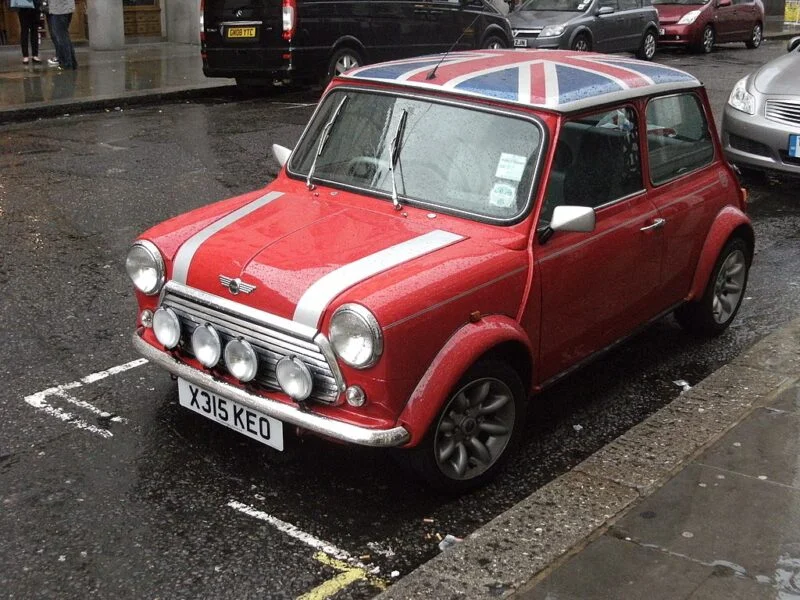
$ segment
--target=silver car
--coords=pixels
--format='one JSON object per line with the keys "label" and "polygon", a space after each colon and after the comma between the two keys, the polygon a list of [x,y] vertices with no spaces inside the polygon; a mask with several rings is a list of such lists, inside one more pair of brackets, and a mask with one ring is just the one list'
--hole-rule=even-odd
{"label": "silver car", "polygon": [[741,80],[734,86],[724,111],[721,132],[724,152],[729,161],[740,167],[761,170],[776,170],[800,175],[800,37],[794,37],[788,43],[788,53],[771,61]]}
{"label": "silver car", "polygon": [[583,51],[612,52],[632,51],[641,59],[650,60],[655,55],[659,29],[658,13],[649,0],[528,0],[508,16],[514,37],[515,48],[568,49]]}

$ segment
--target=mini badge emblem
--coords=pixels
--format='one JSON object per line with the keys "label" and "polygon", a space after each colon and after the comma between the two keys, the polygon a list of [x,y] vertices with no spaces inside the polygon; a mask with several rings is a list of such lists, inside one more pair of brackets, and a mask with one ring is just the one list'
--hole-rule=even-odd
{"label": "mini badge emblem", "polygon": [[220,274],[219,280],[222,285],[228,289],[231,294],[236,295],[241,292],[247,294],[251,293],[257,286],[242,282],[240,278],[231,278]]}

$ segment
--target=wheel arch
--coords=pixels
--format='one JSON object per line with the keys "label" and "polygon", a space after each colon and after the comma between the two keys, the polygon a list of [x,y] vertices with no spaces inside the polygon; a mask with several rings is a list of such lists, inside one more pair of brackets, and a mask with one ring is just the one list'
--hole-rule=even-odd
{"label": "wheel arch", "polygon": [[595,51],[595,41],[594,37],[590,28],[584,25],[576,27],[576,28],[569,37],[568,48],[572,48],[572,46],[576,38],[581,35],[585,35],[589,39],[591,46],[592,51]]}
{"label": "wheel arch", "polygon": [[718,256],[727,242],[734,237],[740,237],[745,240],[749,249],[748,261],[751,262],[753,257],[755,244],[755,235],[749,219],[742,211],[729,205],[718,214],[704,242],[689,293],[685,299],[688,302],[702,297]]}
{"label": "wheel arch", "polygon": [[511,318],[503,315],[489,315],[477,322],[464,325],[448,339],[416,386],[398,419],[398,424],[403,425],[412,436],[405,447],[413,447],[421,442],[454,387],[471,366],[480,360],[491,357],[505,360],[520,376],[526,393],[530,394],[533,378],[533,349],[530,340],[517,322]]}
{"label": "wheel arch", "polygon": [[490,24],[486,29],[481,39],[479,48],[483,48],[487,39],[493,35],[502,38],[505,42],[507,48],[511,48],[513,45],[512,41],[508,37],[506,32],[501,26],[494,24]]}
{"label": "wheel arch", "polygon": [[336,40],[331,46],[327,56],[329,62],[335,53],[344,48],[349,48],[358,52],[366,62],[368,59],[368,54],[365,46],[357,37],[350,35],[345,35]]}

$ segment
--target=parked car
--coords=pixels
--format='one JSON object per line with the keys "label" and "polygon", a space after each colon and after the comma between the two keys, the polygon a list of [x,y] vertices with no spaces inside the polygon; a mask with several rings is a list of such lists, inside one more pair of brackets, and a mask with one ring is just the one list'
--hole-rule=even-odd
{"label": "parked car", "polygon": [[665,46],[687,47],[695,52],[710,53],[716,43],[729,42],[745,42],[747,48],[755,49],[760,46],[763,38],[764,8],[761,0],[651,0],[658,11],[661,26],[659,44]]}
{"label": "parked car", "polygon": [[705,91],[699,81],[682,71],[629,58],[572,51],[468,51],[360,67],[332,81],[294,150],[273,147],[283,169],[269,186],[173,218],[140,235],[125,260],[140,305],[133,345],[146,359],[177,376],[180,405],[280,451],[287,432],[295,430],[346,443],[397,449],[403,461],[434,486],[456,493],[481,484],[496,474],[521,438],[529,397],[671,310],[686,329],[704,335],[720,335],[733,321],[744,295],[755,239],[737,178],[722,154]]}
{"label": "parked car", "polygon": [[723,147],[728,160],[743,168],[762,170],[773,170],[800,175],[800,84],[800,37],[793,37],[787,44],[788,53],[770,61],[754,72],[737,82],[731,93],[724,111],[721,131]]}
{"label": "parked car", "polygon": [[657,11],[651,5],[649,0],[527,0],[509,15],[515,48],[568,49],[579,51],[616,52],[631,51],[644,60],[652,59],[656,51],[659,24]]}
{"label": "parked car", "polygon": [[239,0],[201,0],[201,51],[205,76],[234,78],[241,87],[257,86],[265,83],[327,80],[351,68],[374,62],[446,51],[450,49],[505,48],[511,46],[511,32],[507,19],[485,0],[388,0],[377,2],[369,0],[267,0],[244,2]]}

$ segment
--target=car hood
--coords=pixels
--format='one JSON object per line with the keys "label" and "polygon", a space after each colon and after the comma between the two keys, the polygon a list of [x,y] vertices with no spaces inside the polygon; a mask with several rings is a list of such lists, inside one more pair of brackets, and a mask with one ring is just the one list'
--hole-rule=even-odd
{"label": "car hood", "polygon": [[705,9],[707,5],[686,5],[669,4],[665,5],[656,5],[655,7],[658,13],[660,24],[672,24],[677,22],[686,14],[692,11]]}
{"label": "car hood", "polygon": [[559,11],[517,11],[508,16],[512,29],[529,28],[537,28],[552,25],[564,24],[573,19],[582,16],[584,13],[568,11],[563,12]]}
{"label": "car hood", "polygon": [[777,95],[800,95],[797,83],[800,79],[800,53],[794,52],[785,54],[765,64],[755,73],[753,82],[756,90],[764,94]]}
{"label": "car hood", "polygon": [[[383,273],[391,272],[394,291],[401,293],[403,277],[419,276],[420,269],[428,270],[465,253],[477,255],[483,253],[467,235],[451,233],[424,222],[409,220],[394,211],[371,211],[332,201],[325,201],[266,189],[238,200],[221,203],[218,213],[209,215],[210,207],[183,215],[146,233],[142,237],[153,241],[166,256],[170,279],[316,328],[330,302],[345,291]],[[234,294],[221,278],[238,279],[246,286],[256,286],[251,292]]]}

